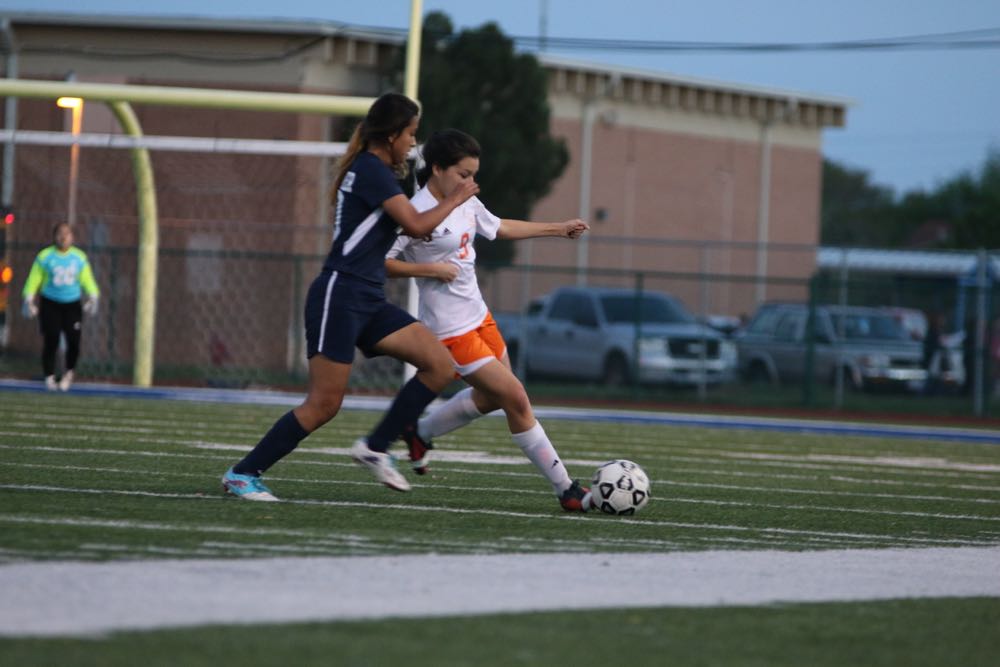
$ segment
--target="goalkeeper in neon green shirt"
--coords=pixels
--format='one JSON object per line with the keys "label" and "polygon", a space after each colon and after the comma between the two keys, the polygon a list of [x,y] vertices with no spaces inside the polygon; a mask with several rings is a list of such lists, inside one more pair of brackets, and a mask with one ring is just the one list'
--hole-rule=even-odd
{"label": "goalkeeper in neon green shirt", "polygon": [[[73,246],[73,231],[69,224],[61,223],[53,229],[54,245],[42,249],[35,259],[23,290],[23,314],[30,318],[38,316],[43,340],[42,364],[47,389],[67,391],[73,382],[75,366],[79,356],[83,312],[93,317],[97,313],[99,293],[86,253]],[[55,365],[60,336],[64,336],[66,341],[65,371],[57,383],[55,375]],[[87,294],[87,302],[81,303],[82,291]]]}

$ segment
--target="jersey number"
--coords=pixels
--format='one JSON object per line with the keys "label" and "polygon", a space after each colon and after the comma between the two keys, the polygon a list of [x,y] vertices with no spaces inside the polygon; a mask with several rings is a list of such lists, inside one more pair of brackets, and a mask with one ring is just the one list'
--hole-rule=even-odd
{"label": "jersey number", "polygon": [[458,254],[459,259],[464,259],[468,257],[469,253],[469,242],[470,238],[468,233],[463,233],[461,239],[460,246]]}
{"label": "jersey number", "polygon": [[57,287],[66,286],[72,286],[76,281],[77,272],[76,267],[70,266],[57,266],[52,269],[53,273],[52,284]]}

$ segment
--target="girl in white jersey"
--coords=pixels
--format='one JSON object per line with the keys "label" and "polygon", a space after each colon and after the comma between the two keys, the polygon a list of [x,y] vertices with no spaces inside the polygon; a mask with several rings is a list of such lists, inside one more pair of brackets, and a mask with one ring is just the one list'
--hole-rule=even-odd
{"label": "girl in white jersey", "polygon": [[[387,256],[386,267],[389,277],[416,277],[420,297],[419,318],[439,337],[452,354],[458,374],[471,385],[404,432],[414,470],[424,475],[433,438],[445,434],[499,408],[505,412],[513,440],[551,483],[564,510],[585,511],[591,508],[589,490],[572,480],[541,425],[537,422],[523,385],[512,372],[506,346],[480,292],[476,277],[474,239],[477,234],[486,238],[519,239],[554,236],[576,239],[590,227],[578,219],[557,223],[537,223],[497,218],[477,198],[473,197],[452,211],[428,236],[416,238],[401,235]],[[424,166],[417,175],[422,187],[411,200],[417,211],[430,210],[457,188],[473,180],[479,168],[480,145],[473,137],[457,130],[435,132],[423,147]]]}

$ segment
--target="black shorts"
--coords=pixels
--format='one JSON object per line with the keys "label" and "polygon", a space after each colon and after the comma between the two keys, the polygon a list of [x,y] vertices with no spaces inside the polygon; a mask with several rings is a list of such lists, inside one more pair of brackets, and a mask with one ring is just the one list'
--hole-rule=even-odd
{"label": "black shorts", "polygon": [[355,346],[368,357],[378,356],[373,347],[387,336],[417,321],[412,315],[387,301],[383,289],[348,274],[323,271],[313,282],[308,290],[305,307],[305,325],[308,359],[319,353],[334,361],[348,363],[353,362]]}
{"label": "black shorts", "polygon": [[49,333],[53,335],[57,335],[62,332],[77,332],[81,331],[82,315],[82,305],[80,300],[68,302],[58,302],[41,296],[39,300],[39,316],[38,320],[41,334],[45,335]]}

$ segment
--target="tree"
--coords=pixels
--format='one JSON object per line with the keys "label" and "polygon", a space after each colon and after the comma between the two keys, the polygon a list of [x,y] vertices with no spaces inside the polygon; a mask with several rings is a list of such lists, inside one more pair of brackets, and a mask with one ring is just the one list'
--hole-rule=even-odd
{"label": "tree", "polygon": [[890,212],[893,205],[892,189],[872,184],[867,171],[850,169],[824,158],[822,180],[821,231],[821,243],[827,245],[862,246],[875,246],[886,245],[892,235],[891,230]]}
{"label": "tree", "polygon": [[832,245],[854,245],[876,247],[905,247],[910,245],[915,232],[927,223],[939,223],[951,229],[949,236],[937,242],[936,247],[954,249],[1000,248],[1000,150],[994,149],[988,153],[986,161],[978,173],[965,173],[948,180],[931,191],[917,190],[907,192],[897,201],[890,189],[870,183],[867,172],[850,169],[824,159],[823,178],[821,243]]}
{"label": "tree", "polygon": [[[482,188],[480,197],[489,209],[504,218],[527,219],[534,204],[548,193],[552,184],[562,173],[568,161],[568,154],[563,142],[550,135],[546,72],[533,55],[515,53],[513,42],[493,22],[455,34],[450,20],[444,13],[432,12],[425,19],[423,26],[419,90],[422,113],[420,139],[436,129],[457,128],[476,137],[483,151],[477,180]],[[509,264],[515,254],[511,242],[496,241],[477,245],[477,251],[484,263]],[[403,56],[402,52],[390,76],[395,88],[402,89]]]}
{"label": "tree", "polygon": [[947,184],[941,191],[941,198],[954,206],[954,237],[955,247],[971,249],[976,248],[1000,248],[1000,149],[992,149],[978,176],[963,176]]}

